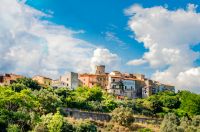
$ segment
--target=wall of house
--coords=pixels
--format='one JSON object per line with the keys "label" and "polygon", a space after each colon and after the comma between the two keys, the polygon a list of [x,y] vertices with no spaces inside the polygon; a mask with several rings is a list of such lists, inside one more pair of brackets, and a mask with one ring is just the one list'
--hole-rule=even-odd
{"label": "wall of house", "polygon": [[72,72],[68,73],[60,77],[60,82],[63,82],[66,88],[67,87],[70,89],[76,89],[79,85],[78,73],[77,73]]}
{"label": "wall of house", "polygon": [[76,89],[79,85],[78,73],[71,72],[71,89]]}
{"label": "wall of house", "polygon": [[48,85],[48,86],[52,85],[52,80],[49,78],[41,76],[34,76],[32,79],[38,82],[39,84],[44,85]]}

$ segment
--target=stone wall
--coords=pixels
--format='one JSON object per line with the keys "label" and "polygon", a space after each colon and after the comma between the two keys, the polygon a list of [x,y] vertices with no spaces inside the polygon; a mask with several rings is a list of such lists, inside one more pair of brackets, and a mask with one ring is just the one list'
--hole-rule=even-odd
{"label": "stone wall", "polygon": [[109,121],[111,120],[111,116],[108,114],[102,113],[92,112],[82,111],[74,109],[67,109],[69,108],[65,109],[65,111],[67,115],[76,119],[89,119],[96,120],[105,121]]}
{"label": "stone wall", "polygon": [[[83,111],[75,109],[65,108],[67,109],[64,109],[67,115],[68,116],[72,117],[76,119],[89,119],[96,120],[105,121],[109,121],[111,120],[111,116],[107,113],[93,112]],[[162,120],[163,119],[151,118],[139,117],[135,117],[135,122],[144,123],[157,124],[161,124]]]}

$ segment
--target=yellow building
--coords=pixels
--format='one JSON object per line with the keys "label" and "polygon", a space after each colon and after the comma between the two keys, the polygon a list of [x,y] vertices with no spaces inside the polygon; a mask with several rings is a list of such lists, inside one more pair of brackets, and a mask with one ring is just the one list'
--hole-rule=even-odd
{"label": "yellow building", "polygon": [[49,86],[52,84],[52,79],[50,79],[50,78],[38,75],[36,77],[35,75],[32,79],[38,82],[39,84]]}

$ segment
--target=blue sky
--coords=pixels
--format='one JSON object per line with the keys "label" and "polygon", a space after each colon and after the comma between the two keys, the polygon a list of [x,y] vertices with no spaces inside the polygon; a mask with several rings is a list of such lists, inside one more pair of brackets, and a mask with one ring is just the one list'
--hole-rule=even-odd
{"label": "blue sky", "polygon": [[[134,4],[140,4],[145,8],[157,6],[162,6],[166,7],[170,10],[175,10],[178,8],[183,8],[185,9],[188,3],[198,4],[199,2],[195,1],[177,0],[175,3],[174,0],[157,0],[155,1],[139,0],[88,0],[32,0],[27,0],[27,4],[44,12],[48,13],[53,12],[52,16],[49,20],[59,25],[63,25],[68,28],[75,30],[84,30],[85,33],[77,35],[76,37],[86,40],[94,44],[108,49],[113,52],[118,54],[122,59],[122,63],[124,64],[128,61],[135,58],[140,58],[146,50],[143,45],[135,40],[132,36],[133,36],[133,31],[130,30],[127,23],[128,23],[129,17],[125,15],[124,10],[128,8]],[[149,77],[155,70],[148,67],[149,66],[136,67],[124,65],[121,69],[122,71],[137,72],[141,72],[147,74]],[[117,38],[125,44],[122,47],[118,42],[106,39],[106,32],[110,32],[114,33]]]}
{"label": "blue sky", "polygon": [[[158,0],[154,1],[140,0],[8,0],[1,0],[0,9],[0,63],[0,73],[14,73],[31,76],[38,74],[54,78],[58,77],[66,72],[72,71],[81,73],[84,72],[92,72],[95,65],[102,64],[106,64],[108,72],[115,70],[119,70],[123,72],[138,73],[143,73],[148,77],[161,82],[174,85],[179,89],[188,89],[196,92],[200,92],[199,88],[200,84],[200,22],[199,1],[173,0],[164,1]],[[46,17],[47,14],[52,17]]]}

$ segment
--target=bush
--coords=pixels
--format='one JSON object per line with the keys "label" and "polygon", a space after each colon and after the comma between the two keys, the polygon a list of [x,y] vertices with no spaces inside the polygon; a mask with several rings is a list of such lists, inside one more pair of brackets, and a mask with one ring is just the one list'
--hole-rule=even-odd
{"label": "bush", "polygon": [[77,124],[76,128],[76,132],[97,132],[97,128],[96,125],[95,125],[89,120],[79,120],[81,121]]}
{"label": "bush", "polygon": [[61,129],[63,125],[64,120],[62,116],[62,114],[61,116],[59,112],[58,112],[54,114],[52,118],[49,122],[47,126],[47,127],[49,131],[50,132],[61,132]]}
{"label": "bush", "polygon": [[133,116],[132,109],[127,107],[122,107],[121,105],[121,107],[114,109],[111,115],[112,117],[112,121],[113,121],[120,124],[120,125],[127,126],[134,122],[134,118]]}
{"label": "bush", "polygon": [[178,117],[174,114],[170,113],[171,114],[166,115],[162,123],[161,127],[161,131],[164,132],[198,132],[199,129],[200,131],[200,120],[199,116],[193,117],[192,120],[187,116],[180,118],[182,119],[178,119]]}
{"label": "bush", "polygon": [[56,113],[54,115],[52,114],[43,115],[41,118],[41,122],[38,123],[35,128],[34,131],[39,132],[67,132],[65,131],[69,132],[72,132],[74,129],[74,127],[70,124],[66,121],[68,120],[64,120],[63,116],[59,113],[61,112],[58,112]]}
{"label": "bush", "polygon": [[21,132],[21,131],[19,126],[15,124],[9,124],[7,130],[7,132]]}
{"label": "bush", "polygon": [[165,114],[164,120],[162,122],[161,127],[161,131],[164,132],[172,132],[177,131],[177,128],[180,122],[178,118],[175,114],[171,113],[170,113],[166,115]]}

